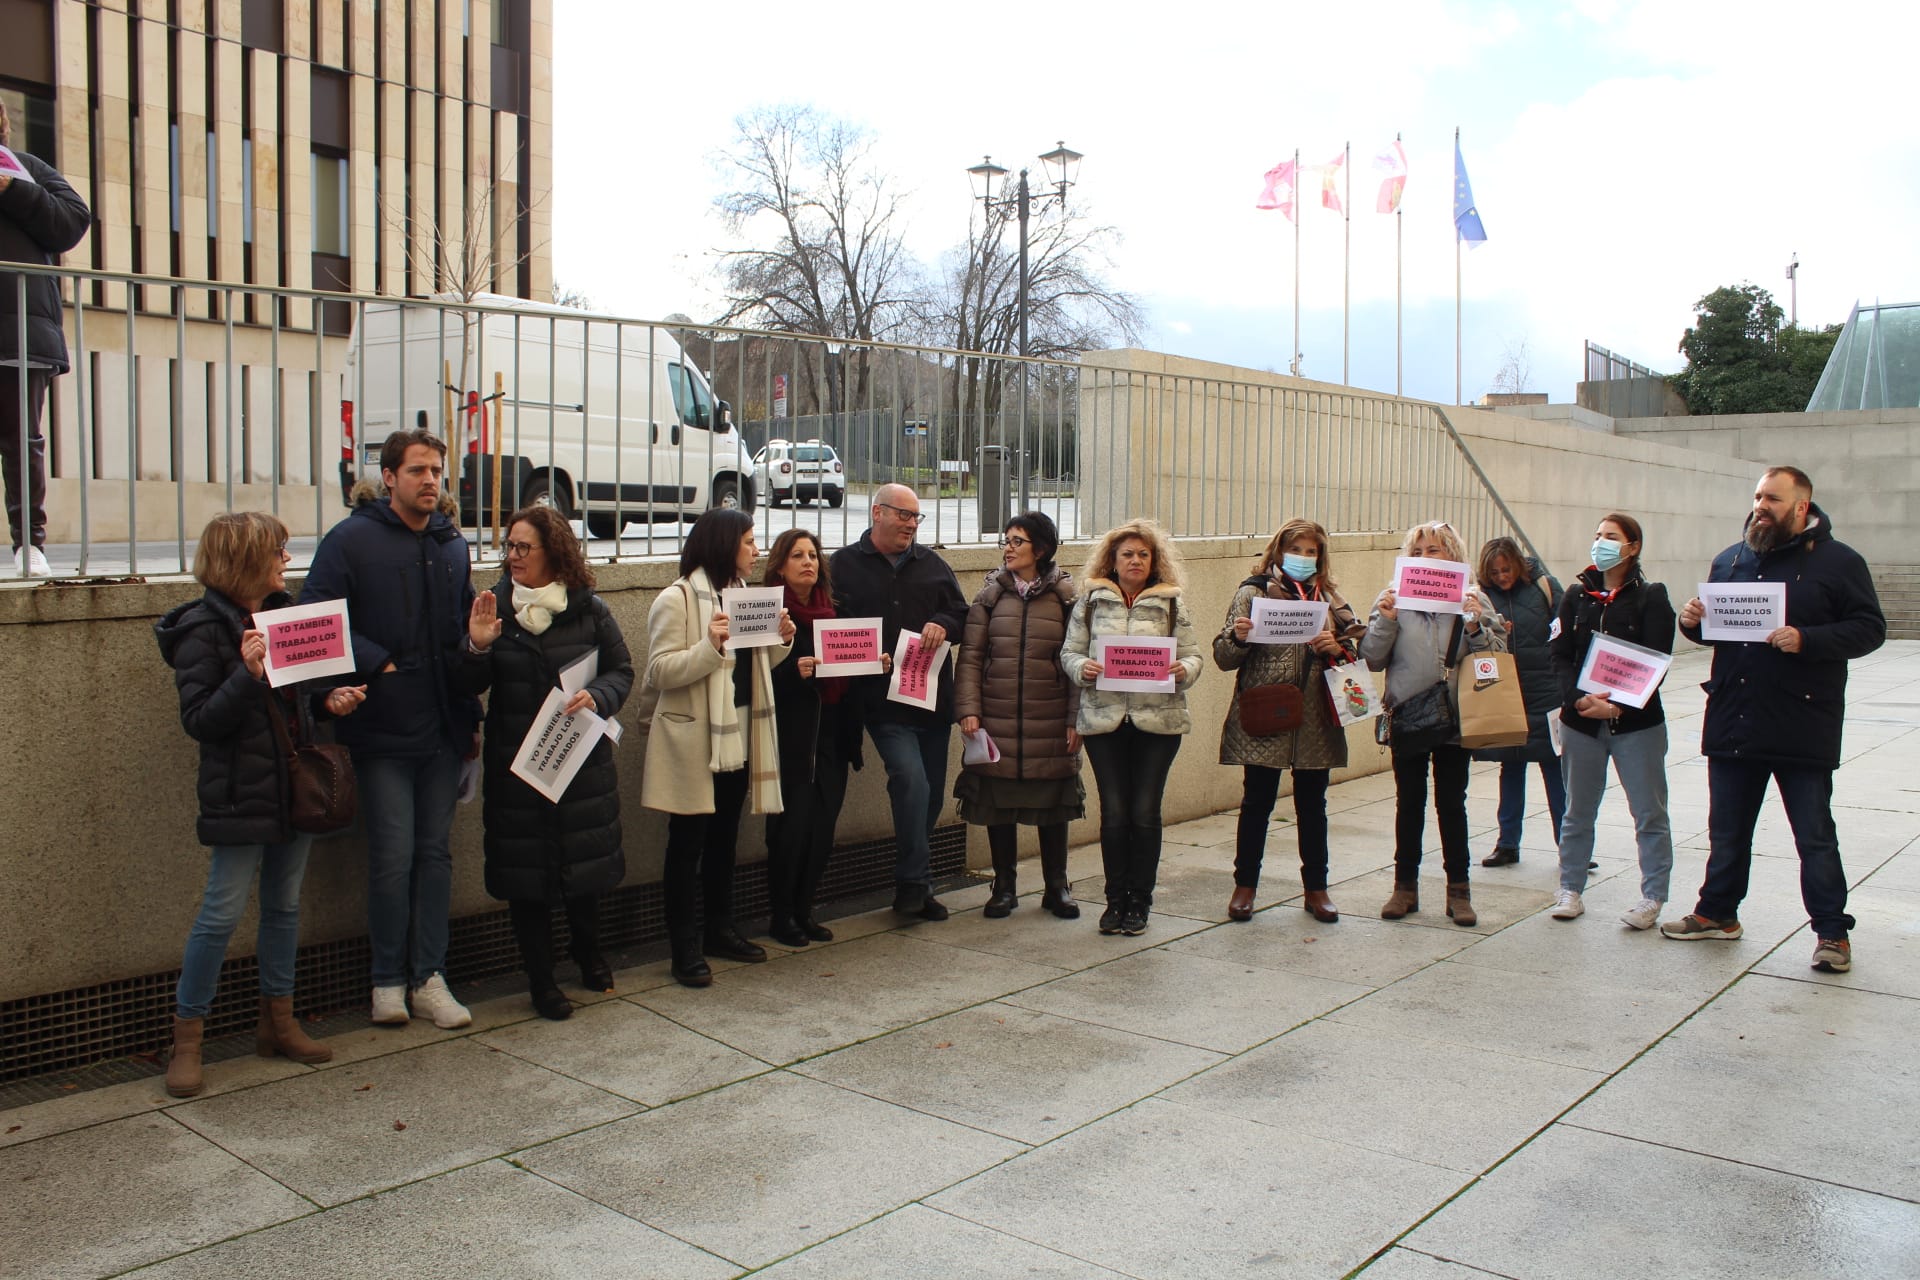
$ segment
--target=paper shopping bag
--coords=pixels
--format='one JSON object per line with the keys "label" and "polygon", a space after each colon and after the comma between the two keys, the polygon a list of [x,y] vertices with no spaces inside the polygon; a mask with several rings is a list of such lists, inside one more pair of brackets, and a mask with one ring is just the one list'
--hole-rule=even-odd
{"label": "paper shopping bag", "polygon": [[1382,712],[1381,700],[1374,684],[1374,678],[1362,661],[1328,667],[1324,674],[1337,723],[1343,728],[1355,723],[1379,716]]}
{"label": "paper shopping bag", "polygon": [[1527,715],[1514,658],[1507,653],[1481,653],[1468,656],[1460,666],[1457,688],[1461,746],[1467,749],[1524,746],[1529,736]]}

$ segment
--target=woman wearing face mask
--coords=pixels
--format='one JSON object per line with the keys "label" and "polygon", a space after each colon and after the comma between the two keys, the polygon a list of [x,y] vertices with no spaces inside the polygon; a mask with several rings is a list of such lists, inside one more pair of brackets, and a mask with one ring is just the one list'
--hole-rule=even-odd
{"label": "woman wearing face mask", "polygon": [[1080,697],[1079,685],[1065,677],[1059,659],[1076,590],[1070,575],[1053,561],[1059,538],[1053,521],[1041,512],[1026,512],[1008,521],[1003,532],[1003,567],[991,573],[969,609],[955,679],[955,710],[962,733],[972,740],[984,731],[998,749],[999,759],[967,763],[954,790],[964,820],[986,827],[995,875],[984,916],[1004,919],[1017,905],[1018,823],[1038,827],[1044,890],[1040,906],[1063,920],[1080,916],[1067,874],[1067,825],[1084,814],[1084,793],[1079,774],[1079,738],[1075,723]]}
{"label": "woman wearing face mask", "polygon": [[[1293,803],[1306,910],[1323,923],[1337,922],[1338,913],[1328,894],[1328,829],[1325,803],[1331,770],[1348,764],[1346,733],[1333,714],[1323,677],[1325,669],[1346,659],[1345,641],[1357,639],[1365,630],[1334,586],[1326,531],[1318,523],[1300,517],[1286,522],[1270,541],[1250,576],[1237,590],[1213,646],[1216,666],[1237,674],[1235,689],[1222,730],[1220,762],[1243,767],[1243,798],[1238,820],[1233,892],[1227,909],[1230,920],[1245,921],[1252,917],[1269,821],[1284,770],[1293,769]],[[1328,606],[1325,628],[1307,644],[1271,645],[1250,643],[1252,602],[1261,597],[1278,600],[1325,602]],[[1299,727],[1266,737],[1246,732],[1240,718],[1242,691],[1259,685],[1293,685],[1302,689],[1302,717]]]}
{"label": "woman wearing face mask", "polygon": [[[1470,757],[1455,739],[1425,752],[1394,750],[1393,765],[1396,786],[1395,887],[1381,910],[1382,919],[1398,919],[1418,910],[1418,874],[1422,859],[1428,772],[1432,774],[1447,886],[1446,913],[1461,928],[1478,923],[1470,895],[1466,799]],[[1399,609],[1391,586],[1378,596],[1359,650],[1371,670],[1386,672],[1386,703],[1391,708],[1419,695],[1446,677],[1450,649],[1456,664],[1461,653],[1502,649],[1503,638],[1492,625],[1480,625],[1491,609],[1485,597],[1469,588],[1461,615]],[[1443,521],[1413,526],[1403,540],[1402,556],[1463,562],[1465,549],[1451,526]],[[1452,644],[1457,621],[1461,624],[1459,645]]]}
{"label": "woman wearing face mask", "polygon": [[1664,584],[1647,582],[1641,572],[1642,531],[1637,519],[1613,512],[1599,522],[1592,547],[1593,563],[1567,591],[1558,615],[1558,633],[1551,645],[1552,662],[1561,689],[1562,761],[1568,799],[1560,846],[1560,887],[1550,916],[1567,921],[1584,914],[1583,896],[1594,840],[1594,828],[1610,759],[1634,818],[1643,898],[1621,916],[1622,922],[1640,931],[1653,927],[1667,898],[1673,851],[1667,808],[1666,750],[1668,737],[1658,690],[1638,709],[1615,703],[1605,694],[1584,693],[1575,686],[1595,634],[1606,634],[1661,653],[1672,653],[1677,618]]}
{"label": "woman wearing face mask", "polygon": [[1560,706],[1560,693],[1548,649],[1550,632],[1564,592],[1537,560],[1524,556],[1514,538],[1497,536],[1481,549],[1476,571],[1478,586],[1505,623],[1508,653],[1513,654],[1529,725],[1528,741],[1522,746],[1475,749],[1473,759],[1500,763],[1498,831],[1493,852],[1481,862],[1485,868],[1517,864],[1525,811],[1528,764],[1537,764],[1543,781],[1552,833],[1557,844],[1566,799],[1559,761],[1553,751],[1546,718]]}

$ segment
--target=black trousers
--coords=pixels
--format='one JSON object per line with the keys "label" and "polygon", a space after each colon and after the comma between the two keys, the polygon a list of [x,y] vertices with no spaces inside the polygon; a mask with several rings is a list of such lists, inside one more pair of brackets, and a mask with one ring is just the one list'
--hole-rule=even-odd
{"label": "black trousers", "polygon": [[[554,951],[551,906],[545,901],[515,899],[509,901],[510,919],[531,989],[540,990],[554,985]],[[583,969],[599,957],[599,897],[591,894],[565,897],[564,904],[570,937],[570,954]]]}
{"label": "black trousers", "polygon": [[705,928],[710,930],[733,923],[732,899],[738,830],[748,791],[748,769],[712,774],[715,810],[712,814],[675,814],[669,816],[663,883],[664,910],[669,938],[687,942],[700,936],[703,907]]}
{"label": "black trousers", "polygon": [[1083,740],[1094,774],[1100,802],[1100,834],[1108,903],[1119,903],[1128,894],[1151,904],[1163,839],[1161,807],[1169,771],[1182,742],[1182,735],[1145,732],[1127,720],[1114,732],[1086,735]]}
{"label": "black trousers", "polygon": [[784,812],[767,817],[767,879],[770,921],[778,924],[812,919],[817,891],[833,849],[838,817],[843,806],[850,765],[839,749],[834,715],[838,707],[825,707],[815,751],[813,781],[782,782]]}
{"label": "black trousers", "polygon": [[1396,786],[1395,855],[1397,885],[1410,886],[1417,884],[1423,851],[1428,771],[1432,773],[1444,868],[1448,883],[1465,884],[1469,877],[1468,829],[1466,804],[1471,756],[1458,745],[1442,745],[1430,753],[1395,755],[1392,760]]}
{"label": "black trousers", "polygon": [[[26,377],[27,399],[26,464],[29,484],[22,487],[22,440],[20,405],[20,377],[17,367],[0,367],[0,472],[3,476],[13,550],[19,550],[25,542],[37,547],[45,546],[46,439],[41,426],[53,372],[49,369],[29,369]],[[22,508],[23,488],[26,495],[27,509],[23,517]]]}
{"label": "black trousers", "polygon": [[[1325,891],[1328,886],[1329,858],[1326,802],[1331,770],[1295,769],[1292,795],[1303,887],[1309,891]],[[1244,765],[1243,799],[1238,820],[1234,871],[1236,887],[1257,888],[1270,816],[1276,802],[1283,769]]]}

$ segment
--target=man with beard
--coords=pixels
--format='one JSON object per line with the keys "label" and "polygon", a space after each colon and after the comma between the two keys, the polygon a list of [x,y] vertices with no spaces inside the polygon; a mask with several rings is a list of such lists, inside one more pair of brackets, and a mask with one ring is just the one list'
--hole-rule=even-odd
{"label": "man with beard", "polygon": [[1851,968],[1847,890],[1831,808],[1834,772],[1840,761],[1848,660],[1873,652],[1885,642],[1886,626],[1867,565],[1858,553],[1834,539],[1830,520],[1812,501],[1813,482],[1798,468],[1774,465],[1762,475],[1742,540],[1715,557],[1710,583],[1784,583],[1786,623],[1758,642],[1702,641],[1700,630],[1705,607],[1696,596],[1679,613],[1680,629],[1691,641],[1715,645],[1701,747],[1708,760],[1710,857],[1695,912],[1661,927],[1667,937],[1683,940],[1739,938],[1737,910],[1748,889],[1754,829],[1770,778],[1776,784],[1794,834],[1800,862],[1802,895],[1817,941],[1811,967],[1829,973]]}

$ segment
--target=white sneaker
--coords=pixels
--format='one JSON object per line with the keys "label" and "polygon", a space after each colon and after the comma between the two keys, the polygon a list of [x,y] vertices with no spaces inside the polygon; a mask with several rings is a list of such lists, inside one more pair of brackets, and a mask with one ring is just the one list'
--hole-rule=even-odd
{"label": "white sneaker", "polygon": [[52,577],[50,565],[41,549],[37,546],[27,545],[16,552],[15,561],[16,570],[35,577]]}
{"label": "white sneaker", "polygon": [[472,1022],[470,1011],[454,997],[448,988],[442,975],[436,974],[412,991],[413,1017],[430,1017],[439,1029],[455,1029],[467,1026]]}
{"label": "white sneaker", "polygon": [[1658,921],[1661,909],[1665,904],[1656,900],[1643,898],[1638,904],[1627,911],[1620,917],[1621,922],[1637,930],[1645,930],[1653,927]]}
{"label": "white sneaker", "polygon": [[405,985],[373,986],[371,1021],[378,1025],[404,1025],[410,1020],[406,999]]}
{"label": "white sneaker", "polygon": [[1579,892],[1563,888],[1557,891],[1554,905],[1550,913],[1552,918],[1562,920],[1571,920],[1578,917],[1584,913],[1584,906],[1582,896]]}

